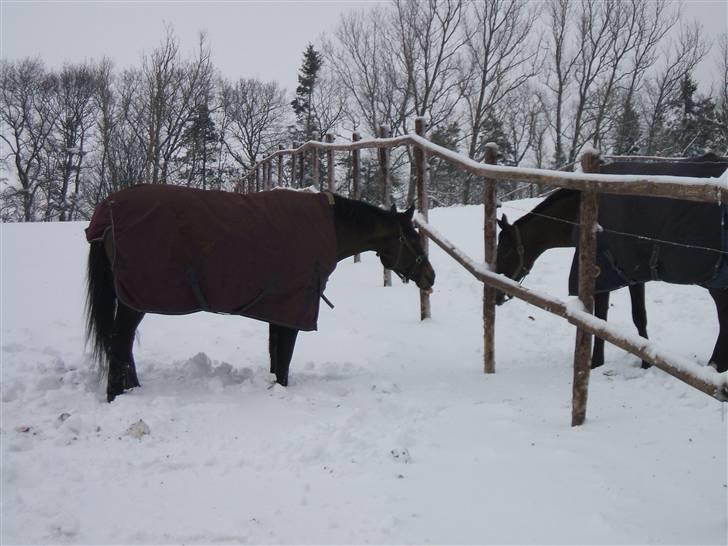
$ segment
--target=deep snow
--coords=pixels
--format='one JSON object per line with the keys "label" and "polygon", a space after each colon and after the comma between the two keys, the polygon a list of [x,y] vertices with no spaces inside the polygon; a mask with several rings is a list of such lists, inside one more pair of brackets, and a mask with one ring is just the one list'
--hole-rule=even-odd
{"label": "deep snow", "polygon": [[[87,247],[82,223],[2,225],[1,408],[2,502],[1,543],[421,543],[726,544],[728,537],[725,406],[657,370],[642,371],[636,358],[608,345],[606,366],[592,374],[586,425],[569,427],[574,328],[565,321],[515,300],[497,309],[496,375],[482,374],[481,285],[432,244],[430,253],[438,276],[432,300],[433,319],[420,323],[417,289],[411,284],[382,288],[378,258],[366,253],[361,264],[342,262],[332,276],[326,293],[337,308],[322,306],[318,332],[299,335],[288,388],[272,387],[267,369],[267,325],[243,318],[200,314],[183,317],[146,316],[135,351],[142,387],[107,405],[83,344],[83,288]],[[705,289],[652,283],[647,288],[650,336],[671,351],[704,363],[718,333],[714,307]],[[482,260],[482,211],[478,206],[431,210],[431,224],[475,259]],[[524,284],[565,298],[571,250],[554,250],[540,260]],[[610,320],[631,328],[627,292],[614,293]],[[534,204],[523,200],[503,208],[512,220]]]}

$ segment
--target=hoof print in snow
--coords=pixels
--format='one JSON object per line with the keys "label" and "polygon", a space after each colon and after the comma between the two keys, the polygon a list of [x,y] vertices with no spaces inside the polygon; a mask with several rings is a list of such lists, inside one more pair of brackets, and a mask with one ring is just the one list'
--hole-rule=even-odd
{"label": "hoof print in snow", "polygon": [[409,452],[406,448],[399,449],[391,449],[390,454],[396,462],[407,464],[411,463],[411,457]]}
{"label": "hoof print in snow", "polygon": [[394,383],[387,383],[378,385],[376,384],[372,385],[371,390],[373,392],[377,392],[383,394],[390,394],[399,393],[400,391],[398,384]]}
{"label": "hoof print in snow", "polygon": [[31,431],[31,427],[30,426],[23,425],[15,427],[15,431],[19,433],[27,433]]}
{"label": "hoof print in snow", "polygon": [[141,439],[142,437],[151,433],[149,426],[141,419],[130,426],[126,431],[126,435],[137,439]]}

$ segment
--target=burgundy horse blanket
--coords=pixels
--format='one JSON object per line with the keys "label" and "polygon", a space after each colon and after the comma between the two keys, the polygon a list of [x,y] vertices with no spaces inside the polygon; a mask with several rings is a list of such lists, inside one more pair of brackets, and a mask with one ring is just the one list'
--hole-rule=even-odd
{"label": "burgundy horse blanket", "polygon": [[[728,248],[728,223],[726,219],[726,206],[722,204],[671,199],[602,194],[599,199],[598,222],[603,229],[597,235],[597,264],[599,271],[595,286],[596,293],[609,291],[632,284],[656,280],[678,284],[699,284],[711,289],[728,287],[728,264],[725,253]],[[728,161],[711,154],[700,157],[674,162],[646,163],[642,162],[612,162],[601,165],[601,174],[636,174],[704,177],[720,177],[728,166]],[[578,259],[576,254],[572,264],[569,282],[570,294],[576,294],[578,285]]]}
{"label": "burgundy horse blanket", "polygon": [[96,208],[86,233],[88,242],[100,241],[110,232],[114,245],[112,264],[116,295],[125,305],[138,311],[165,314],[182,314],[203,311],[240,315],[299,330],[316,330],[319,304],[328,277],[336,266],[336,240],[333,208],[325,194],[280,190],[244,195],[219,191],[206,191],[166,185],[140,185],[114,193]]}

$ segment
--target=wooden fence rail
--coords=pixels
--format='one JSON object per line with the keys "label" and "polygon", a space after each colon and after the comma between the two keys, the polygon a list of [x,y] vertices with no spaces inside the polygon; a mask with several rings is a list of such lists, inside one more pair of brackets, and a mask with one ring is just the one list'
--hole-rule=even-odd
{"label": "wooden fence rail", "polygon": [[[291,183],[297,180],[303,185],[305,156],[311,154],[310,167],[313,183],[318,184],[318,152],[327,151],[327,187],[334,191],[333,151],[352,151],[355,194],[359,189],[359,150],[380,148],[380,163],[385,183],[384,199],[388,199],[388,149],[401,146],[413,146],[419,212],[414,219],[423,237],[423,244],[427,249],[427,239],[432,240],[484,285],[483,308],[484,372],[495,372],[495,349],[494,335],[496,290],[500,290],[566,319],[577,327],[574,357],[574,378],[572,387],[572,426],[581,425],[585,421],[592,336],[597,336],[631,353],[714,398],[721,401],[728,401],[728,373],[721,374],[694,362],[671,355],[644,338],[618,330],[606,322],[593,316],[593,300],[598,200],[599,193],[650,196],[708,202],[728,203],[728,184],[721,180],[685,177],[631,175],[606,175],[591,171],[598,170],[598,154],[586,153],[582,159],[582,173],[508,167],[495,165],[496,148],[486,147],[486,163],[480,163],[431,142],[425,138],[426,126],[424,119],[417,118],[415,133],[397,137],[386,137],[362,140],[355,133],[350,144],[333,143],[333,137],[327,136],[327,142],[310,141],[294,149],[280,149],[254,165],[249,174],[238,182],[238,188],[260,188],[260,169],[264,174],[265,187],[271,187],[270,176],[274,160],[278,157],[279,185],[281,181],[281,156],[291,156]],[[496,184],[502,181],[514,181],[572,189],[581,192],[579,235],[579,296],[568,303],[544,294],[530,290],[494,271],[496,256]],[[484,178],[484,249],[485,263],[477,264],[428,224],[427,156],[438,157],[467,172]],[[420,290],[421,319],[431,317],[429,295]]]}

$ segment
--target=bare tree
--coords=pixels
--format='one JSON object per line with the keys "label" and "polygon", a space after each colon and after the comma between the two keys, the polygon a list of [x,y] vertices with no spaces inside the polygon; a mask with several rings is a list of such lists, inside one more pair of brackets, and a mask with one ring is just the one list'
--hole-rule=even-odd
{"label": "bare tree", "polygon": [[172,29],[168,26],[165,38],[159,48],[143,59],[141,97],[141,108],[145,122],[145,140],[147,144],[147,180],[152,183],[169,183],[169,171],[174,159],[183,146],[183,130],[195,114],[195,109],[209,90],[212,73],[210,53],[205,34],[201,33],[196,57],[190,61],[184,61],[179,51],[179,43]]}
{"label": "bare tree", "polygon": [[42,175],[45,166],[43,155],[47,153],[47,144],[56,122],[57,110],[54,105],[56,94],[56,78],[47,74],[41,61],[37,59],[27,59],[15,62],[1,61],[0,66],[0,119],[4,128],[0,136],[9,153],[7,157],[14,165],[20,188],[8,187],[2,196],[4,200],[19,200],[22,221],[31,221],[35,219],[37,193],[41,189]]}
{"label": "bare tree", "polygon": [[619,119],[619,112],[630,106],[636,91],[642,83],[645,73],[655,61],[658,44],[677,21],[678,14],[669,12],[667,2],[660,0],[650,2],[646,0],[580,0],[576,2],[565,0],[551,0],[548,7],[548,19],[551,45],[550,76],[548,83],[550,94],[549,108],[555,148],[553,162],[556,167],[573,162],[582,147],[587,143],[604,147],[605,139]]}
{"label": "bare tree", "polygon": [[80,194],[82,173],[85,168],[85,159],[89,151],[89,143],[91,136],[91,130],[95,123],[96,109],[95,97],[97,81],[97,74],[93,66],[89,63],[76,66],[65,65],[58,76],[58,88],[57,99],[54,103],[58,111],[54,116],[56,120],[54,144],[52,152],[57,165],[57,172],[52,188],[54,200],[53,205],[60,221],[76,219],[79,198]]}
{"label": "bare tree", "polygon": [[[540,72],[540,61],[538,57],[539,44],[531,39],[536,21],[539,14],[538,6],[524,0],[494,0],[487,2],[470,4],[465,26],[467,62],[461,84],[467,110],[468,133],[467,153],[470,158],[480,160],[484,159],[484,131],[487,132],[486,120],[496,112],[501,103],[514,94],[534,76]],[[472,177],[467,176],[462,191],[463,204],[470,202]]]}
{"label": "bare tree", "polygon": [[[716,95],[716,104],[718,116],[718,125],[722,133],[722,141],[728,143],[728,31],[719,38],[716,60],[716,67],[718,75],[718,87]],[[728,144],[727,147],[720,152],[728,156]]]}
{"label": "bare tree", "polygon": [[372,9],[355,11],[342,16],[341,22],[335,32],[336,44],[326,43],[324,49],[327,61],[349,99],[346,115],[357,130],[361,125],[368,134],[376,135],[382,125],[389,127],[394,134],[399,134],[405,122],[403,111],[407,100],[406,87],[401,74],[394,69],[396,52],[393,48],[395,27],[391,22],[391,9],[376,4]]}
{"label": "bare tree", "polygon": [[663,49],[664,62],[654,75],[648,78],[645,84],[645,91],[642,103],[643,116],[645,120],[646,132],[643,147],[646,153],[651,155],[659,153],[663,145],[662,139],[664,132],[665,115],[669,105],[670,99],[678,90],[681,82],[690,71],[707,53],[707,48],[702,38],[702,29],[699,24],[695,23],[682,27],[679,36]]}
{"label": "bare tree", "polygon": [[[465,10],[463,0],[446,0],[442,2],[435,0],[394,0],[397,52],[395,67],[405,75],[403,92],[407,98],[402,118],[407,119],[413,116],[429,116],[430,129],[434,129],[444,122],[452,120],[461,97],[462,89],[460,85],[461,51],[465,43],[465,37],[462,31],[462,22]],[[411,167],[406,201],[412,202],[414,198],[415,182],[413,160],[409,158]],[[406,132],[410,129],[406,124],[402,129]]]}
{"label": "bare tree", "polygon": [[284,90],[275,82],[266,83],[256,79],[241,79],[234,83],[221,82],[221,101],[224,114],[222,127],[223,141],[226,149],[235,162],[247,170],[263,155],[271,151],[278,143],[288,115],[288,105]]}

